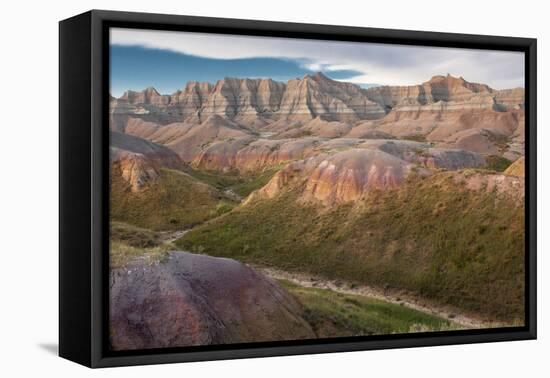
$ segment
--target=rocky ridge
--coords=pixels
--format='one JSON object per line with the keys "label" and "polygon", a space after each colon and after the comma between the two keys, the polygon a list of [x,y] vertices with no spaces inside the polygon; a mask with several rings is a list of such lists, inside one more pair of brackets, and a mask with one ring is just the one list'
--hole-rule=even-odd
{"label": "rocky ridge", "polygon": [[380,119],[392,110],[402,111],[423,110],[437,111],[444,110],[486,109],[500,111],[524,109],[524,90],[520,88],[505,90],[495,90],[483,84],[471,83],[461,78],[450,76],[435,76],[427,82],[414,86],[383,86],[364,89],[354,84],[333,80],[320,73],[309,75],[282,83],[268,79],[226,78],[213,85],[209,83],[189,82],[183,90],[178,91],[171,95],[160,95],[152,86],[140,92],[127,91],[119,98],[111,101],[112,114],[129,114],[143,116],[153,113],[171,115],[181,121],[187,119],[200,122],[213,114],[250,123],[259,118],[265,118],[263,124],[272,119],[283,119],[289,121],[307,121],[319,117],[325,120],[352,123],[367,119]]}
{"label": "rocky ridge", "polygon": [[[207,83],[189,82],[183,90],[171,95],[161,95],[152,87],[140,92],[127,91],[121,98],[111,100],[111,129],[141,137],[174,148],[185,161],[192,161],[206,144],[224,139],[247,136],[256,137],[266,134],[271,139],[303,138],[307,136],[327,138],[357,137],[365,139],[422,138],[445,147],[456,147],[486,154],[504,155],[514,160],[523,153],[524,137],[524,92],[522,88],[495,90],[483,84],[472,83],[452,76],[435,76],[430,80],[417,86],[384,86],[365,89],[350,83],[337,82],[319,73],[281,83],[268,79],[246,79],[226,78],[213,85]],[[201,131],[210,127],[212,123],[234,131],[229,132]]]}

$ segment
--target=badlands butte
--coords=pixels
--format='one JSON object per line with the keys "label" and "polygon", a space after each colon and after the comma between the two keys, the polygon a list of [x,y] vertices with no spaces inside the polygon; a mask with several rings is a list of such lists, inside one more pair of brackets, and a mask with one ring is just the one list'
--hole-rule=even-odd
{"label": "badlands butte", "polygon": [[[429,81],[413,86],[379,86],[365,89],[353,84],[335,81],[319,73],[281,83],[270,79],[225,78],[213,84],[192,82],[171,95],[160,94],[153,88],[128,92],[110,100],[111,165],[111,280],[116,293],[111,296],[112,345],[118,349],[291,339],[437,330],[461,328],[460,316],[478,320],[482,326],[510,326],[524,323],[524,90],[520,88],[501,90],[448,75],[432,77]],[[390,295],[397,304],[360,296],[267,277],[272,269],[311,276],[312,282],[334,282],[348,290],[365,285]],[[204,288],[225,286],[219,280],[231,281],[225,296]],[[410,302],[444,310],[428,313],[411,308]],[[173,319],[170,330],[161,319]]]}

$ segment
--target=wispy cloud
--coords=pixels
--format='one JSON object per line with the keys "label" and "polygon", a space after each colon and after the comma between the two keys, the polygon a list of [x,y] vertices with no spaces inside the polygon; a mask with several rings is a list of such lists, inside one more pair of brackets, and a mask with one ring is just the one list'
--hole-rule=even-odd
{"label": "wispy cloud", "polygon": [[111,44],[125,46],[137,46],[168,51],[205,58],[230,60],[256,58],[276,58],[293,60],[309,71],[341,72],[332,76],[336,79],[354,82],[360,84],[411,85],[425,81],[434,75],[449,73],[456,76],[462,76],[467,80],[485,83],[495,88],[524,86],[524,62],[523,53],[514,52],[425,47],[295,39],[180,32],[127,29],[111,29]]}

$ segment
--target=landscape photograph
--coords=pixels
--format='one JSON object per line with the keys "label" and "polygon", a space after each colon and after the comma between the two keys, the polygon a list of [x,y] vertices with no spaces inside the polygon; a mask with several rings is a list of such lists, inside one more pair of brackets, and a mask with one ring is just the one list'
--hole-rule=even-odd
{"label": "landscape photograph", "polygon": [[109,241],[109,347],[115,351],[427,333],[524,326],[525,317],[525,56],[520,52],[235,35],[111,28],[109,59]]}

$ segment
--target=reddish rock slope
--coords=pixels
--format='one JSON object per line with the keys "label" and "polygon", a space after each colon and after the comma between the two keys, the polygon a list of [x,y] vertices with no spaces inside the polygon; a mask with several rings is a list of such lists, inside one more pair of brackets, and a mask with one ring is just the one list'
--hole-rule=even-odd
{"label": "reddish rock slope", "polygon": [[116,132],[110,132],[110,151],[111,173],[121,175],[124,180],[128,183],[133,191],[138,191],[148,182],[158,178],[160,168],[164,167],[176,169],[181,167],[182,163],[178,156],[171,150],[163,146],[129,135]]}
{"label": "reddish rock slope", "polygon": [[164,261],[151,265],[138,260],[122,268],[110,270],[110,342],[113,350],[125,350],[219,344],[314,338],[315,334],[302,316],[302,308],[290,295],[274,282],[247,266],[234,260],[173,251]]}

